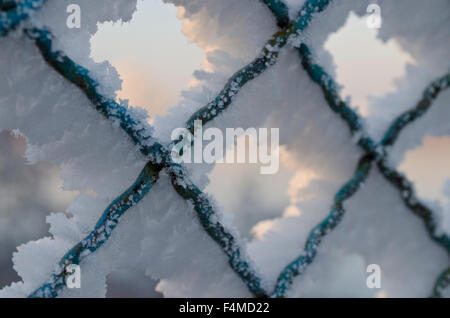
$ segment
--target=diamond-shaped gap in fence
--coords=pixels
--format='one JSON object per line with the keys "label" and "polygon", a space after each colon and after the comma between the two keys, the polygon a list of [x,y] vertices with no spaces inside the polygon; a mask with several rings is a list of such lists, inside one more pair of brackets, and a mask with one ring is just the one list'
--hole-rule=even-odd
{"label": "diamond-shaped gap in fence", "polygon": [[[385,176],[395,183],[402,178],[397,175],[395,171],[391,171],[384,161],[384,154],[380,154],[374,147],[374,143],[369,136],[362,134],[358,143],[368,154],[361,159],[355,174],[336,196],[331,213],[317,228],[312,231],[306,246],[307,253],[291,264],[282,272],[274,296],[283,296],[292,281],[293,276],[297,275],[304,270],[304,266],[310,264],[313,260],[322,237],[330,230],[337,226],[344,213],[342,203],[357,191],[361,183],[366,178],[371,163],[376,159]],[[182,197],[193,200],[203,226],[213,238],[224,250],[230,256],[230,264],[247,284],[249,288],[258,294],[258,282],[247,275],[253,275],[239,259],[240,255],[233,247],[228,245],[229,241],[223,241],[223,235],[227,236],[220,224],[210,223],[211,207],[194,185],[185,185],[186,180],[181,170],[177,169],[170,171],[175,188]],[[149,144],[149,140],[142,141],[142,132],[133,131],[133,126],[137,124],[132,119],[122,112],[110,113],[110,106],[114,109],[115,105],[98,99],[96,92],[88,91],[88,95],[106,117],[117,117],[121,122],[121,126],[140,147],[143,154],[150,155],[156,163],[155,168],[147,166],[135,185],[138,189],[147,188],[146,180],[152,179],[159,165],[161,157],[157,154],[162,150],[158,144]],[[339,114],[349,125],[352,132],[361,132],[361,127],[357,119],[347,107],[337,100],[333,85],[321,68],[310,63],[310,53],[306,45],[301,45],[300,52],[303,56],[303,64],[313,80],[322,87],[327,101],[333,110]],[[415,109],[406,115],[399,118],[391,128],[383,141],[382,145],[389,145],[393,143],[401,129],[422,114],[430,105],[433,99],[438,95],[439,91],[446,88],[448,83],[447,78],[441,78],[433,83],[425,92],[422,100]],[[47,60],[61,72],[66,67],[73,68],[73,64],[59,54],[48,54],[49,40],[41,37],[49,33],[33,30],[28,35],[35,37]],[[273,64],[276,60],[277,54],[274,55],[265,50],[263,56],[252,65],[238,73],[236,79],[242,74],[245,82],[239,82],[243,85],[249,80],[253,79],[255,75],[254,71],[247,76],[244,74],[249,70],[255,70],[260,73],[270,66],[259,63],[265,60]],[[311,13],[316,11],[316,4],[322,11],[328,3],[327,1],[312,1],[307,3],[297,26],[302,30],[307,26]],[[193,119],[198,118],[210,120],[217,115],[217,111],[211,114],[210,110],[215,106],[214,103],[202,109],[186,123],[188,128],[192,128]],[[43,290],[44,295],[54,295],[54,288],[60,286],[60,277],[55,277]],[[114,212],[117,208],[116,204],[120,202],[120,207],[129,205],[130,198],[128,193],[124,193],[111,207]],[[277,40],[269,42],[270,45],[278,44],[282,46],[286,43],[286,30],[289,34],[292,29],[286,29],[277,36]],[[79,251],[78,247],[68,254],[70,260],[78,261]],[[225,94],[231,88],[227,85],[224,92],[218,98],[225,103],[225,107],[229,105]],[[87,248],[96,250],[98,246],[89,245],[98,241],[94,232],[93,241],[89,238]],[[82,88],[86,85],[78,78],[75,70],[75,78],[70,78]],[[412,210],[420,208],[406,197],[405,201]],[[264,1],[270,4],[272,9],[277,7],[280,3],[276,1]],[[447,244],[446,238],[436,237],[438,243]],[[403,182],[396,187],[401,188],[408,185]],[[283,17],[278,17],[278,21],[284,21]],[[183,183],[177,182],[179,178],[183,179]],[[434,229],[429,228],[431,236]],[[275,15],[279,13],[278,9],[274,11]],[[79,247],[84,248],[84,241]],[[135,191],[133,187],[128,191]]]}
{"label": "diamond-shaped gap in fence", "polygon": [[408,175],[410,180],[414,182],[417,193],[420,198],[430,200],[438,200],[445,211],[450,197],[450,171],[448,163],[450,160],[450,136],[434,136],[426,135],[417,146],[405,152],[403,159],[400,163],[398,170]]}
{"label": "diamond-shaped gap in fence", "polygon": [[[214,196],[219,204],[223,209],[224,214],[231,217],[231,222],[243,237],[250,239],[262,233],[258,228],[258,224],[265,221],[282,216],[286,208],[290,207],[290,200],[288,191],[292,176],[296,172],[295,165],[290,162],[289,153],[281,147],[280,152],[281,156],[279,164],[279,169],[275,174],[267,175],[261,174],[261,164],[255,164],[247,163],[241,164],[231,163],[216,164],[208,174],[209,182],[204,191]],[[226,161],[225,157],[222,161]]]}
{"label": "diamond-shaped gap in fence", "polygon": [[[182,91],[186,90],[194,81],[193,72],[202,67],[203,52],[196,44],[191,42],[183,33],[181,19],[177,18],[178,10],[174,5],[158,0],[156,1],[138,1],[133,17],[129,22],[105,22],[98,25],[98,31],[90,38],[91,57],[97,64],[107,60],[118,72],[122,81],[121,90],[117,92],[117,98],[129,100],[130,105],[142,107],[149,113],[151,123],[156,116],[165,116],[170,108],[178,104],[182,96]],[[152,41],[142,41],[145,37]]]}
{"label": "diamond-shaped gap in fence", "polygon": [[359,16],[354,11],[350,11],[344,25],[335,32],[330,34],[324,45],[325,50],[331,55],[335,66],[335,81],[342,86],[340,94],[343,100],[349,99],[349,105],[370,123],[373,113],[377,113],[382,106],[391,108],[394,112],[398,105],[379,105],[374,110],[373,102],[381,97],[398,89],[398,82],[406,77],[407,67],[416,63],[413,57],[401,47],[396,39],[382,40],[379,36],[379,30],[367,27],[368,15]]}

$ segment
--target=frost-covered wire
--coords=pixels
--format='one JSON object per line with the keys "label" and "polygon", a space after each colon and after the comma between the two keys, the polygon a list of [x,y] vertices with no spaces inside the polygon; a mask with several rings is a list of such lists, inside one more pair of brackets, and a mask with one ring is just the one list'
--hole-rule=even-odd
{"label": "frost-covered wire", "polygon": [[[311,54],[307,46],[302,44],[299,50],[302,60],[302,65],[308,73],[313,81],[320,85],[324,94],[326,100],[331,109],[337,113],[348,125],[352,133],[359,135],[358,144],[368,153],[372,153],[377,162],[377,166],[384,177],[400,192],[403,202],[412,212],[423,220],[429,236],[449,253],[450,251],[450,237],[444,233],[439,233],[436,229],[436,224],[432,210],[418,200],[411,182],[402,174],[388,164],[388,157],[385,147],[393,145],[404,128],[425,114],[441,91],[449,87],[450,79],[450,74],[447,74],[431,83],[425,90],[422,98],[415,107],[401,115],[397,118],[389,128],[379,144],[374,142],[365,131],[360,122],[359,116],[344,102],[340,99],[333,79],[318,65],[311,63]],[[437,281],[437,285],[441,286],[440,281],[444,279],[442,275]]]}
{"label": "frost-covered wire", "polygon": [[450,74],[447,74],[431,83],[425,90],[422,98],[415,107],[401,115],[397,118],[389,128],[380,143],[375,142],[366,132],[357,113],[341,100],[334,80],[319,65],[312,63],[312,56],[308,47],[303,43],[298,50],[302,59],[302,64],[312,80],[320,86],[329,107],[341,117],[347,124],[352,134],[358,137],[358,145],[366,152],[372,154],[382,175],[398,190],[404,203],[412,212],[423,220],[429,236],[449,253],[450,251],[450,239],[448,235],[436,232],[436,224],[434,219],[432,210],[418,200],[412,184],[406,177],[388,164],[388,155],[385,148],[394,144],[402,130],[407,126],[425,114],[441,91],[449,87],[450,79]]}
{"label": "frost-covered wire", "polygon": [[156,163],[162,163],[161,152],[162,146],[151,137],[152,133],[152,129],[144,117],[135,113],[133,108],[129,108],[126,104],[119,104],[113,99],[105,97],[99,93],[100,83],[93,77],[87,69],[77,64],[67,56],[63,51],[53,50],[53,37],[49,30],[33,28],[26,30],[26,34],[35,42],[46,62],[68,80],[80,88],[95,107],[97,111],[120,126],[126,133],[144,156],[148,157]]}
{"label": "frost-covered wire", "polygon": [[301,58],[301,62],[303,67],[313,82],[319,85],[322,90],[325,99],[329,107],[343,119],[347,124],[352,134],[358,138],[357,142],[360,147],[367,152],[375,154],[376,152],[376,142],[366,133],[360,117],[350,106],[341,99],[336,82],[334,80],[321,66],[313,63],[311,50],[309,48],[306,44],[302,43],[298,50]]}
{"label": "frost-covered wire", "polygon": [[[322,11],[327,7],[331,0],[308,0],[301,10],[296,20],[291,23],[286,27],[275,33],[269,41],[264,46],[258,57],[250,63],[235,73],[227,82],[216,98],[200,109],[190,117],[186,125],[192,133],[194,129],[194,120],[200,120],[205,124],[212,120],[230,106],[233,100],[236,95],[244,85],[258,76],[271,66],[277,62],[280,50],[285,46],[291,36],[302,33],[308,27],[314,15]],[[267,4],[273,1],[266,1]]]}
{"label": "frost-covered wire", "polygon": [[[357,113],[343,101],[341,99],[339,94],[338,87],[333,78],[319,65],[313,63],[311,50],[309,48],[305,43],[301,43],[298,49],[303,67],[310,77],[312,81],[319,85],[330,108],[340,116],[347,124],[352,134],[359,134],[358,144],[364,148],[367,152],[372,152],[375,147],[375,143],[364,131],[362,122]],[[282,10],[273,10],[271,5],[270,7],[267,1],[260,0],[267,5],[278,21],[281,20],[289,19],[289,12]],[[300,15],[304,10],[304,9],[314,5],[315,1],[307,0],[300,11]]]}
{"label": "frost-covered wire", "polygon": [[[178,194],[193,203],[201,225],[227,256],[231,267],[244,282],[256,298],[266,296],[259,276],[242,249],[236,235],[224,227],[219,221],[219,217],[208,197],[189,180],[182,167],[170,161],[168,150],[151,137],[151,127],[145,120],[135,116],[127,107],[103,96],[97,90],[100,84],[90,75],[88,70],[77,64],[61,51],[52,50],[53,37],[49,31],[34,28],[26,31],[29,37],[34,40],[46,62],[67,79],[83,91],[98,111],[106,117],[119,125],[139,148],[141,152],[150,160],[142,172],[137,182],[149,182],[148,189],[139,196],[134,195],[136,204],[148,191],[156,179],[146,178],[149,170],[157,174],[164,166],[168,170],[173,185]],[[128,192],[136,188],[137,183],[125,193],[119,196],[103,214],[92,234],[79,243],[61,260],[59,270],[42,286],[30,296],[35,297],[56,297],[60,291],[64,287],[65,267],[79,260],[80,255],[85,256],[89,254],[81,254],[80,247],[92,253],[107,240],[113,228],[108,229],[108,235],[97,234],[102,224],[111,222],[111,209],[116,209],[116,202],[120,203],[121,209],[114,213],[114,222],[118,222],[123,213],[131,207],[122,203]],[[100,236],[105,239],[98,244],[93,239]]]}
{"label": "frost-covered wire", "polygon": [[238,233],[233,233],[222,224],[207,195],[204,193],[186,177],[186,172],[180,165],[174,164],[170,164],[168,169],[173,186],[177,193],[184,199],[191,202],[198,216],[201,225],[209,235],[221,248],[223,252],[227,255],[229,265],[244,282],[255,297],[267,297],[266,292],[263,287],[261,279],[253,267],[248,257],[241,247],[243,245],[238,240]]}
{"label": "frost-covered wire", "polygon": [[386,179],[398,189],[406,206],[414,213],[422,218],[431,237],[450,252],[450,238],[444,234],[437,234],[435,230],[436,226],[432,218],[433,214],[432,211],[419,201],[416,196],[411,182],[405,176],[389,166],[387,154],[385,148],[394,144],[402,130],[407,126],[425,114],[439,94],[450,85],[450,74],[447,74],[432,82],[425,90],[421,99],[415,107],[401,115],[393,121],[392,125],[388,129],[380,143],[376,143],[366,132],[357,113],[348,106],[345,102],[341,100],[334,81],[320,66],[312,62],[312,56],[308,47],[303,43],[299,49],[302,60],[302,65],[313,81],[319,85],[330,108],[340,116],[347,124],[352,133],[359,136],[358,143],[365,152],[374,154],[380,171]]}
{"label": "frost-covered wire", "polygon": [[[312,55],[311,51],[305,43],[302,43],[298,49],[303,67],[310,77],[312,81],[320,86],[329,107],[343,119],[347,124],[352,134],[356,136],[358,145],[367,153],[371,155],[372,160],[376,160],[380,171],[387,180],[398,189],[405,204],[412,212],[423,219],[425,226],[430,237],[441,246],[445,248],[448,253],[450,252],[450,239],[448,235],[436,232],[436,224],[433,218],[433,212],[425,205],[420,202],[415,194],[412,183],[402,174],[388,165],[388,157],[385,147],[393,145],[404,128],[425,114],[439,94],[443,90],[450,86],[450,74],[447,74],[431,83],[425,90],[422,98],[415,107],[401,115],[394,121],[385,134],[380,143],[375,142],[367,133],[358,114],[340,98],[338,87],[333,78],[319,65],[313,63]],[[269,6],[272,12],[279,21],[287,18],[290,13],[279,10],[274,10]],[[289,283],[289,275],[301,273],[301,269],[297,271],[289,270],[289,265],[285,270],[286,274],[285,281]],[[442,275],[438,278],[436,286],[443,285],[442,281],[449,280],[448,273],[447,276]],[[277,293],[279,289],[278,284],[274,296],[283,296],[285,292]],[[297,261],[306,259],[301,256]]]}
{"label": "frost-covered wire", "polygon": [[449,87],[450,81],[450,74],[447,74],[431,83],[425,90],[422,98],[415,107],[401,115],[394,121],[385,134],[380,143],[376,143],[366,132],[357,113],[350,108],[339,96],[334,80],[319,66],[312,62],[310,49],[303,43],[299,49],[302,60],[302,65],[313,81],[320,85],[326,100],[331,109],[338,114],[347,124],[351,132],[359,137],[358,144],[363,150],[374,155],[379,169],[382,174],[399,192],[404,203],[412,212],[423,220],[429,236],[449,253],[450,251],[450,237],[444,233],[437,231],[433,212],[424,204],[420,202],[415,193],[413,185],[404,175],[389,165],[387,152],[385,148],[393,145],[404,128],[425,114],[441,91]]}
{"label": "frost-covered wire", "polygon": [[450,85],[450,74],[447,74],[434,81],[425,89],[422,97],[415,107],[407,111],[398,117],[391,125],[384,136],[381,142],[382,146],[392,146],[395,142],[403,129],[405,127],[416,120],[422,116],[428,111],[432,104],[432,103],[443,90],[447,89]]}
{"label": "frost-covered wire", "polygon": [[21,1],[13,0],[2,0],[0,3],[0,37],[5,35],[12,29],[19,25],[23,20],[27,19],[30,14],[38,9],[43,5],[46,0],[25,0]]}
{"label": "frost-covered wire", "polygon": [[[423,219],[427,230],[431,238],[442,246],[450,253],[450,237],[444,233],[439,233],[436,229],[437,225],[432,211],[425,205],[419,201],[414,191],[413,184],[401,173],[389,166],[386,151],[384,155],[377,160],[378,167],[387,180],[392,184],[400,191],[402,199],[407,207],[415,214]],[[402,114],[398,118],[394,120],[382,139],[381,143],[382,147],[392,146],[395,142],[404,128],[424,115],[430,108],[433,102],[442,91],[450,87],[450,74],[447,74],[434,81],[425,89],[422,97],[416,105],[416,106]]]}
{"label": "frost-covered wire", "polygon": [[359,136],[358,145],[368,153],[372,153],[383,176],[398,189],[406,206],[414,213],[422,218],[431,237],[450,253],[450,238],[443,233],[437,235],[432,211],[419,201],[415,195],[412,183],[402,174],[388,164],[388,157],[385,147],[393,145],[404,128],[425,114],[439,94],[450,85],[450,74],[447,74],[432,82],[424,91],[422,98],[414,107],[395,119],[385,134],[380,143],[376,143],[366,132],[357,113],[340,98],[335,81],[320,66],[312,62],[312,55],[308,47],[303,43],[299,49],[302,60],[302,64],[312,80],[319,85],[330,108],[340,116],[347,124],[352,134]]}
{"label": "frost-covered wire", "polygon": [[57,268],[48,281],[32,293],[29,297],[34,298],[53,298],[57,296],[65,286],[67,275],[71,275],[67,271],[68,266],[72,264],[80,264],[81,261],[99,248],[106,242],[117,225],[121,216],[129,209],[138,203],[149,192],[151,188],[156,182],[161,168],[156,168],[151,164],[147,164],[142,171],[133,185],[113,201],[106,209],[97,223],[93,231],[86,237],[69,250],[62,258],[58,264]]}
{"label": "frost-covered wire", "polygon": [[330,214],[310,232],[304,250],[301,255],[283,269],[277,280],[276,286],[274,291],[270,297],[284,297],[286,293],[292,284],[295,277],[303,273],[307,266],[311,264],[315,258],[320,244],[323,238],[339,224],[345,214],[345,210],[343,206],[344,202],[356,193],[367,178],[371,169],[373,159],[373,155],[366,155],[360,159],[357,168],[353,176],[338,192],[334,198],[334,202],[332,206]]}

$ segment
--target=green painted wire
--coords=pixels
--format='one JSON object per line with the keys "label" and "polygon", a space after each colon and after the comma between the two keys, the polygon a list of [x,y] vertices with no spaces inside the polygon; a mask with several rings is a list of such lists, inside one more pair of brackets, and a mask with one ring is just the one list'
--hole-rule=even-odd
{"label": "green painted wire", "polygon": [[[450,251],[450,238],[444,233],[437,233],[436,226],[432,211],[418,200],[416,196],[411,182],[403,175],[388,165],[387,160],[387,153],[385,147],[393,145],[404,128],[425,114],[441,91],[448,88],[450,84],[450,74],[447,74],[431,83],[425,90],[422,98],[415,107],[401,115],[394,121],[387,131],[379,144],[372,140],[365,130],[357,113],[341,99],[338,91],[337,86],[332,77],[327,74],[321,66],[313,63],[312,58],[312,53],[305,43],[302,43],[298,49],[301,59],[303,67],[313,81],[321,87],[324,97],[331,109],[341,117],[347,124],[352,134],[354,135],[358,134],[358,144],[366,153],[371,154],[373,159],[377,161],[378,168],[382,174],[401,194],[402,199],[405,205],[416,215],[422,218],[428,233],[431,238],[449,253]],[[278,20],[282,20],[288,17],[288,12],[284,12],[275,10],[271,10]],[[441,275],[436,282],[436,286],[443,285],[442,280],[445,280],[446,275]],[[273,293],[281,297],[282,294]]]}
{"label": "green painted wire", "polygon": [[[262,281],[240,245],[237,238],[217,220],[217,215],[207,196],[198,189],[189,179],[187,174],[182,167],[171,162],[168,150],[151,137],[151,130],[148,125],[137,118],[125,107],[99,94],[97,90],[99,84],[90,76],[89,71],[74,62],[61,51],[53,51],[52,46],[53,38],[48,30],[31,29],[26,31],[29,37],[35,42],[46,62],[65,78],[82,90],[97,110],[107,118],[118,123],[140,150],[142,154],[150,160],[140,175],[147,175],[146,170],[158,171],[164,168],[168,170],[175,189],[182,197],[193,202],[201,225],[213,240],[218,244],[229,259],[230,266],[244,282],[255,297],[265,297],[266,293],[262,285]],[[56,297],[64,286],[65,266],[78,262],[80,255],[84,255],[83,251],[88,250],[92,252],[102,245],[92,244],[91,239],[97,237],[98,228],[103,224],[111,222],[111,209],[115,207],[114,202],[122,202],[126,192],[117,198],[109,208],[105,211],[91,235],[86,238],[69,251],[60,262],[61,267],[59,273],[54,275],[30,296],[35,297]],[[121,205],[125,208],[114,214],[117,221],[131,206]],[[150,182],[148,190],[157,179],[143,179],[147,182]],[[134,196],[140,200],[149,191],[145,191],[142,196]]]}
{"label": "green painted wire", "polygon": [[373,156],[369,154],[362,157],[359,162],[356,170],[352,178],[339,190],[334,199],[331,210],[328,216],[312,229],[309,235],[302,254],[284,268],[278,277],[275,288],[270,297],[277,298],[284,297],[293,283],[294,278],[302,274],[315,258],[322,239],[336,227],[344,217],[345,211],[343,206],[344,202],[355,194],[359,189],[367,178],[371,169],[373,160]]}
{"label": "green painted wire", "polygon": [[249,64],[244,67],[231,76],[224,87],[214,99],[191,116],[187,122],[186,127],[189,131],[193,132],[194,128],[194,121],[199,120],[204,124],[214,119],[231,105],[234,98],[247,83],[263,73],[266,70],[277,62],[280,50],[287,44],[289,38],[302,32],[308,27],[314,15],[326,9],[331,0],[308,0],[300,11],[297,19],[284,28],[274,34],[264,46],[258,57]]}

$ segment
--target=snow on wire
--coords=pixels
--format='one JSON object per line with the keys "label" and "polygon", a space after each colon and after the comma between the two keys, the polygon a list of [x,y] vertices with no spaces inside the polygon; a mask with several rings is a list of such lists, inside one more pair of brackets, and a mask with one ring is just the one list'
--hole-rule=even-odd
{"label": "snow on wire", "polygon": [[[345,213],[343,203],[357,192],[368,176],[373,163],[376,162],[383,176],[400,191],[405,205],[414,213],[423,219],[429,234],[432,239],[450,252],[450,238],[444,234],[437,234],[432,211],[417,200],[411,182],[389,165],[386,147],[393,145],[403,128],[422,116],[429,108],[440,92],[450,86],[450,74],[446,75],[432,83],[425,91],[422,98],[416,106],[396,119],[380,142],[376,142],[366,133],[359,117],[339,96],[336,83],[320,66],[313,63],[310,49],[303,42],[298,49],[303,67],[313,82],[319,85],[330,108],[346,122],[352,134],[358,137],[358,145],[365,151],[352,178],[336,193],[330,214],[311,231],[302,254],[283,269],[271,294],[262,285],[262,280],[244,251],[237,233],[225,227],[222,223],[207,195],[191,182],[187,171],[180,165],[173,163],[166,148],[152,137],[150,125],[136,116],[131,109],[101,95],[97,90],[99,83],[89,75],[89,71],[71,60],[65,53],[52,50],[53,35],[47,30],[32,28],[24,31],[34,41],[46,62],[64,77],[83,91],[98,112],[119,125],[149,161],[132,186],[113,201],[104,212],[91,233],[74,247],[60,260],[57,271],[29,297],[57,297],[65,285],[66,269],[69,264],[79,264],[83,259],[103,245],[110,236],[122,215],[144,197],[158,180],[159,173],[163,168],[168,172],[174,189],[182,198],[191,202],[203,228],[228,257],[229,265],[242,280],[255,297],[284,297],[295,277],[303,273],[307,266],[313,262],[322,238],[339,224]],[[332,0],[306,0],[296,21],[290,21],[287,7],[282,0],[261,0],[274,15],[281,30],[274,34],[254,61],[234,74],[216,98],[192,115],[186,124],[187,129],[192,130],[194,120],[210,121],[230,106],[234,98],[245,84],[258,76],[277,62],[279,52],[288,42],[290,38],[303,32],[308,26],[314,14],[324,10]],[[46,0],[0,0],[0,36],[4,35],[28,17],[31,12],[39,8]],[[437,278],[433,294],[436,298],[450,283],[450,267]]]}
{"label": "snow on wire", "polygon": [[[383,176],[398,189],[405,204],[412,212],[422,218],[430,237],[450,254],[450,238],[444,233],[437,233],[432,211],[425,205],[419,202],[414,192],[412,184],[405,176],[389,166],[387,153],[385,148],[393,145],[404,128],[425,114],[439,94],[442,91],[450,86],[450,74],[445,75],[431,83],[425,90],[421,99],[415,106],[395,119],[379,143],[374,141],[365,130],[357,113],[353,110],[340,98],[336,84],[333,79],[323,68],[312,61],[312,53],[306,44],[302,43],[298,49],[302,65],[312,81],[320,86],[329,107],[345,121],[353,135],[358,137],[357,143],[366,153],[359,162],[355,175],[337,194],[330,215],[311,232],[305,247],[305,253],[285,268],[279,276],[276,289],[272,296],[283,296],[287,289],[292,283],[294,277],[302,273],[303,269],[312,262],[321,238],[326,234],[325,229],[330,227],[334,228],[335,224],[330,225],[330,219],[338,223],[344,213],[342,203],[356,192],[368,175],[371,163],[375,160]],[[441,296],[441,291],[450,285],[450,268],[446,268],[436,281],[432,296],[437,297]],[[274,3],[268,6],[279,22],[288,17],[288,10],[275,9],[277,1],[273,1]],[[336,204],[340,204],[341,213],[337,213]],[[350,183],[354,185],[356,189],[349,187]]]}
{"label": "snow on wire", "polygon": [[[59,51],[52,51],[52,37],[49,31],[34,29],[25,31],[34,40],[45,60],[57,71],[67,79],[79,87],[91,101],[99,112],[109,119],[120,122],[120,127],[125,131],[139,148],[141,152],[149,161],[134,185],[121,195],[106,209],[93,232],[85,239],[74,247],[59,263],[66,266],[80,260],[78,256],[85,251],[92,252],[105,242],[117,223],[117,219],[127,210],[133,206],[128,198],[133,195],[134,204],[140,201],[150,189],[153,184],[157,181],[159,172],[166,167],[175,190],[185,199],[192,201],[201,223],[206,232],[216,241],[228,257],[231,267],[244,281],[255,296],[262,296],[266,293],[261,286],[261,282],[237,243],[236,234],[230,232],[218,222],[213,206],[209,201],[207,196],[198,189],[188,178],[187,174],[181,166],[171,162],[169,152],[162,145],[140,132],[148,130],[144,124],[137,125],[138,120],[132,120],[133,114],[123,106],[118,104],[114,101],[99,95],[96,89],[98,83],[89,76],[89,71],[75,63],[63,53]],[[59,281],[52,278],[30,296],[57,296],[56,290],[60,290]],[[101,229],[106,230],[106,239],[99,241],[90,239],[90,237],[98,237]],[[63,267],[59,276],[64,276],[65,272]],[[76,258],[71,254],[72,250],[77,253]],[[112,224],[105,227],[101,226],[112,222]]]}

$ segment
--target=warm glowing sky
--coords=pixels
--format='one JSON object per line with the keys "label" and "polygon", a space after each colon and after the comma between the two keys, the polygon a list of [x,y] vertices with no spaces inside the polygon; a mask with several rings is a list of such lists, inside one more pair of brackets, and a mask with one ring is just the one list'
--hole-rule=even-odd
{"label": "warm glowing sky", "polygon": [[131,104],[146,108],[151,116],[158,114],[164,114],[168,107],[176,105],[179,99],[179,94],[190,82],[193,71],[201,68],[202,58],[202,51],[194,44],[189,44],[186,38],[182,33],[181,21],[176,18],[177,10],[175,6],[155,1],[139,1],[137,11],[134,15],[131,23],[122,24],[103,23],[99,31],[93,38],[91,42],[92,48],[91,56],[98,62],[105,60],[110,61],[120,73],[123,80],[123,90],[119,93],[119,97],[129,99]]}
{"label": "warm glowing sky", "polygon": [[434,199],[438,199],[442,194],[442,186],[450,177],[449,169],[450,167],[450,137],[425,137],[422,146],[407,152],[405,160],[398,168],[402,171],[407,172],[410,179],[416,182],[416,188],[419,194]]}
{"label": "warm glowing sky", "polygon": [[333,52],[334,61],[337,66],[337,81],[344,86],[342,92],[343,96],[351,96],[352,105],[359,106],[362,113],[366,114],[366,108],[369,101],[369,97],[380,97],[391,91],[395,91],[394,82],[394,78],[401,78],[405,73],[405,68],[407,63],[414,63],[414,59],[402,50],[395,41],[391,40],[386,43],[376,40],[376,29],[369,29],[366,25],[365,19],[359,17],[351,12],[347,21],[347,25],[336,33],[331,34],[324,46],[328,51]]}

